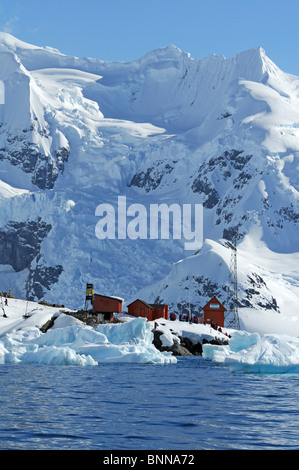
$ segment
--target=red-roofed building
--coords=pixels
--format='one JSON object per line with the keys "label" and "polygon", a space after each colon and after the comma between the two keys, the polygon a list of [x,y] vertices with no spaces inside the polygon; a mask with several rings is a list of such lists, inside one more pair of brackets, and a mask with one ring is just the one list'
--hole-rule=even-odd
{"label": "red-roofed building", "polygon": [[221,327],[224,327],[224,321],[225,313],[226,309],[216,297],[213,297],[202,309],[204,313],[203,319],[205,320],[203,321],[210,324],[213,323]]}
{"label": "red-roofed building", "polygon": [[128,305],[128,314],[133,316],[140,317],[144,317],[151,321],[161,318],[168,319],[168,305],[164,304],[149,304],[142,300],[138,299]]}
{"label": "red-roofed building", "polygon": [[117,297],[107,296],[96,294],[94,294],[92,301],[92,309],[94,313],[103,314],[104,320],[112,320],[114,317],[114,313],[121,313],[122,309],[123,299]]}

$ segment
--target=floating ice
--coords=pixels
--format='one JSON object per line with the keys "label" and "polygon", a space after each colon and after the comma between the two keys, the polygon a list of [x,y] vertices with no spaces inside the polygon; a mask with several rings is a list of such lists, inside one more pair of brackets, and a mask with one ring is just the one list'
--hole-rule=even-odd
{"label": "floating ice", "polygon": [[60,365],[78,365],[85,366],[96,365],[101,362],[130,362],[160,364],[176,362],[176,358],[168,353],[162,353],[157,350],[152,343],[153,337],[150,324],[143,318],[137,318],[125,324],[104,325],[100,326],[96,330],[83,324],[74,318],[63,314],[56,319],[54,326],[44,334],[36,327],[30,327],[17,331],[13,331],[2,337],[0,341],[0,363],[30,363]]}
{"label": "floating ice", "polygon": [[203,357],[224,365],[235,371],[239,370],[252,373],[262,373],[267,374],[284,373],[299,374],[299,338],[283,335],[270,334],[266,335],[261,335],[257,333],[250,333],[243,331],[234,332],[228,346],[219,346],[208,344],[203,345]]}

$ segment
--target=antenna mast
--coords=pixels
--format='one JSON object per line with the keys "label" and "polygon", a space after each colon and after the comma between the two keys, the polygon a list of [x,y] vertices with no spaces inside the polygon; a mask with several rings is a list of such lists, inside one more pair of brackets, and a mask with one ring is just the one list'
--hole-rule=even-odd
{"label": "antenna mast", "polygon": [[[238,310],[238,278],[237,255],[237,231],[235,227],[233,235],[233,239],[231,243],[231,249],[230,272],[230,277],[228,295],[230,296],[232,293],[232,304],[233,302],[232,311],[232,318],[228,322],[228,326],[239,330],[240,326]],[[231,315],[228,313],[227,317]],[[231,281],[231,276],[233,278]]]}

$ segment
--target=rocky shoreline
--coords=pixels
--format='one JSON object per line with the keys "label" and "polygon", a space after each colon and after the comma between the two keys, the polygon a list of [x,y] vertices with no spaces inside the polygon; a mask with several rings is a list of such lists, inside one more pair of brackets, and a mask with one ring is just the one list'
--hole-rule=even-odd
{"label": "rocky shoreline", "polygon": [[190,338],[178,335],[177,338],[178,340],[173,342],[172,346],[164,346],[160,338],[163,333],[163,331],[155,328],[153,331],[154,336],[153,343],[158,350],[162,352],[171,352],[175,356],[201,356],[203,351],[202,345],[207,343],[211,344],[220,345],[227,345],[229,344],[228,340],[222,340],[218,338],[215,338],[209,341],[207,339],[203,338],[202,342],[199,341],[195,343],[190,340]]}
{"label": "rocky shoreline", "polygon": [[[170,352],[175,356],[201,356],[203,351],[203,344],[225,345],[229,345],[229,341],[215,337],[210,340],[204,338],[200,341],[194,342],[188,337],[177,334],[170,330],[172,336],[174,340],[172,344],[168,346],[163,345],[161,337],[164,333],[163,329],[159,329],[159,324],[155,322],[154,327],[152,331],[153,335],[153,345],[161,352]],[[122,323],[119,319],[115,318],[111,321],[99,321],[98,317],[82,310],[83,311],[64,311],[64,313],[74,317],[86,324],[94,328],[103,323]],[[49,329],[54,325],[55,318],[51,318],[46,324],[41,327],[41,331],[45,333]]]}

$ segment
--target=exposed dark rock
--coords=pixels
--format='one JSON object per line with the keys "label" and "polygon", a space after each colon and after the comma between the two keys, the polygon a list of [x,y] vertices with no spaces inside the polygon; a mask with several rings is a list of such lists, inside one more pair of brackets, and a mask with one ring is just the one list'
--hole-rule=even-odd
{"label": "exposed dark rock", "polygon": [[163,346],[160,336],[164,333],[156,329],[154,329],[153,332],[154,336],[153,343],[154,345],[159,351],[164,352],[171,352],[176,356],[189,356],[193,354],[183,345],[178,342],[174,342],[174,343],[171,347]]}
{"label": "exposed dark rock", "polygon": [[238,177],[233,180],[233,184],[235,189],[239,190],[245,186],[252,177],[252,174],[247,173],[243,171],[241,171],[238,176]]}
{"label": "exposed dark rock", "polygon": [[241,239],[242,239],[245,234],[245,232],[242,232],[240,231],[242,224],[240,223],[235,226],[227,228],[226,230],[226,227],[223,231],[223,238],[230,241],[234,241],[235,236],[237,241]]}
{"label": "exposed dark rock", "polygon": [[244,150],[239,150],[233,149],[229,151],[225,151],[223,155],[230,163],[233,167],[234,169],[238,170],[242,170],[247,163],[249,162],[252,157],[252,155],[242,155],[244,152]]}
{"label": "exposed dark rock", "polygon": [[[35,131],[34,126],[29,129],[20,130],[17,135],[11,135],[6,128],[1,129],[0,133],[6,133],[6,146],[0,149],[0,160],[8,160],[12,165],[17,166],[26,173],[32,174],[32,182],[41,189],[52,189],[59,173],[64,171],[64,163],[68,161],[70,149],[66,147],[61,147],[50,155],[45,155],[35,143],[31,141],[33,137],[30,137],[29,132]],[[48,139],[49,129],[36,131],[46,139]]]}
{"label": "exposed dark rock", "polygon": [[202,345],[199,341],[198,343],[194,343],[187,337],[185,337],[179,336],[180,341],[180,345],[189,351],[191,355],[202,355]]}
{"label": "exposed dark rock", "polygon": [[86,324],[95,328],[100,324],[110,323],[121,323],[119,322],[121,321],[114,317],[111,320],[103,315],[95,313],[91,311],[80,310],[76,310],[76,311],[67,312],[66,310],[65,315],[69,315],[77,319]]}
{"label": "exposed dark rock", "polygon": [[268,310],[272,310],[279,311],[279,307],[277,303],[277,300],[272,296],[270,300],[271,301],[264,302],[260,301],[259,300],[258,305],[264,309]]}
{"label": "exposed dark rock", "polygon": [[222,115],[216,119],[219,120],[225,119],[233,115],[229,112],[227,111],[224,112],[220,114]]}
{"label": "exposed dark rock", "polygon": [[175,167],[166,162],[159,160],[152,167],[148,168],[144,171],[140,171],[134,175],[129,185],[130,186],[135,186],[140,188],[144,188],[148,192],[157,188],[160,184],[165,174],[171,173]]}
{"label": "exposed dark rock", "polygon": [[51,225],[46,223],[39,217],[36,221],[19,222],[11,221],[4,226],[0,231],[0,264],[6,264],[11,265],[16,272],[18,272],[30,267],[31,263],[39,253],[42,241],[48,234],[51,229]]}
{"label": "exposed dark rock", "polygon": [[156,328],[154,328],[153,332],[154,336],[153,343],[156,348],[162,352],[172,352],[173,355],[178,356],[191,356],[193,355],[198,356],[202,355],[202,345],[207,343],[221,345],[227,345],[229,341],[216,338],[210,341],[203,339],[202,343],[200,342],[194,343],[187,337],[178,336],[179,341],[175,341],[171,347],[163,346],[160,336],[164,333]]}
{"label": "exposed dark rock", "polygon": [[220,197],[218,193],[214,187],[208,182],[206,177],[199,174],[199,176],[198,177],[194,179],[192,186],[192,191],[195,193],[199,193],[205,195],[204,199],[203,204],[204,207],[210,209],[214,207],[219,201]]}
{"label": "exposed dark rock", "polygon": [[44,296],[45,292],[44,288],[49,289],[51,285],[57,282],[61,273],[63,272],[63,267],[60,265],[54,266],[46,266],[42,263],[41,265],[37,264],[34,269],[30,268],[28,277],[25,285],[26,291],[26,295],[29,300],[41,299]]}
{"label": "exposed dark rock", "polygon": [[[211,209],[220,202],[220,197],[216,189],[208,178],[217,169],[219,173],[218,182],[221,178],[225,181],[231,177],[234,170],[239,170],[240,172],[235,178],[233,183],[237,189],[242,188],[252,176],[250,172],[245,172],[243,169],[253,156],[251,155],[242,155],[245,151],[233,149],[229,151],[226,151],[217,158],[212,158],[208,161],[203,163],[199,168],[197,176],[194,179],[192,185],[192,191],[203,195],[203,206],[209,209]],[[223,117],[229,117],[227,115]]]}
{"label": "exposed dark rock", "polygon": [[[269,290],[263,278],[259,274],[252,272],[251,276],[247,275],[247,280],[250,286],[244,289],[245,295],[242,300],[242,304],[247,307],[252,307],[256,304],[266,310],[272,309],[279,312],[280,310],[277,300],[271,295]],[[263,294],[260,293],[263,288]]]}
{"label": "exposed dark rock", "polygon": [[55,320],[56,319],[52,317],[51,319],[47,321],[44,325],[40,327],[40,331],[44,333],[46,333],[54,324]]}
{"label": "exposed dark rock", "polygon": [[218,338],[214,338],[213,340],[209,341],[205,339],[203,339],[203,343],[201,344],[208,344],[219,345],[223,346],[224,345],[229,345],[228,340],[222,340]]}
{"label": "exposed dark rock", "polygon": [[296,225],[299,221],[299,214],[294,211],[293,207],[292,203],[290,207],[282,207],[277,211],[276,209],[274,212],[280,215],[281,219],[279,220],[278,221],[279,226],[283,226],[283,221],[293,221]]}
{"label": "exposed dark rock", "polygon": [[28,269],[29,273],[25,284],[26,296],[28,300],[42,299],[45,293],[45,289],[49,289],[51,285],[57,282],[59,277],[63,270],[62,265],[52,266],[47,266],[40,255],[41,244],[52,228],[51,224],[47,224],[40,217],[35,220],[31,220],[24,222],[9,221],[5,226],[0,229],[0,264],[12,266],[15,271],[18,272]]}
{"label": "exposed dark rock", "polygon": [[49,306],[57,308],[64,308],[64,305],[62,305],[54,303],[48,302],[44,300],[40,300],[38,303],[41,305]]}

